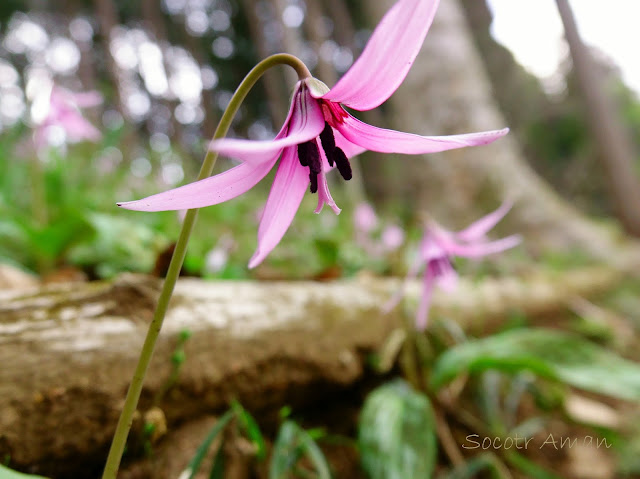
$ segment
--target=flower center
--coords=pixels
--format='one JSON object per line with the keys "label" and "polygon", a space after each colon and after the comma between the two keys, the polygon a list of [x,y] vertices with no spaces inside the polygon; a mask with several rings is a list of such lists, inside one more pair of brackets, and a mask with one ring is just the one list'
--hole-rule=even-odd
{"label": "flower center", "polygon": [[[328,164],[332,167],[335,165],[342,177],[346,180],[352,179],[352,171],[350,163],[343,150],[335,145],[335,138],[332,129],[328,122],[325,122],[325,126],[319,137],[321,145],[327,159]],[[297,151],[300,164],[304,167],[309,167],[310,189],[311,194],[318,192],[318,174],[322,174],[322,166],[320,152],[317,143],[317,139],[313,139],[297,145]]]}

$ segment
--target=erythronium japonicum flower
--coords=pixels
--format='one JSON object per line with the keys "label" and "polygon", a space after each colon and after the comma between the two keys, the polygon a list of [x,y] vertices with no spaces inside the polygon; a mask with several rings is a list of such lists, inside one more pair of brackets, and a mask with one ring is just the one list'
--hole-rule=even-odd
{"label": "erythronium japonicum flower", "polygon": [[295,86],[289,113],[281,130],[272,141],[254,141],[234,139],[221,139],[212,142],[210,148],[220,154],[242,161],[240,165],[218,175],[140,200],[118,204],[124,208],[143,211],[155,211],[198,208],[217,204],[238,196],[254,186],[280,161],[258,230],[258,247],[249,264],[250,268],[258,265],[279,242],[291,223],[307,188],[318,195],[317,214],[326,203],[338,214],[340,210],[330,195],[325,174],[335,166],[345,181],[351,178],[350,158],[366,150],[389,153],[420,154],[437,152],[462,147],[487,144],[505,135],[509,129],[457,135],[429,137],[383,129],[363,123],[348,113],[343,106],[362,111],[377,107],[391,96],[406,76],[420,48],[434,17],[438,4],[438,0],[399,0],[387,13],[373,32],[362,54],[332,89],[313,77],[302,78]]}
{"label": "erythronium japonicum flower", "polygon": [[[424,270],[422,292],[416,316],[416,329],[422,331],[426,328],[433,289],[436,284],[449,293],[457,285],[458,275],[451,263],[454,256],[473,258],[477,258],[500,252],[513,247],[520,243],[521,239],[519,235],[514,235],[494,241],[487,240],[486,233],[490,230],[507,214],[511,207],[511,203],[503,203],[497,210],[481,218],[463,230],[458,232],[447,231],[433,221],[429,222],[425,228],[418,255],[407,276],[407,280],[414,279],[424,265]],[[385,309],[390,310],[399,302],[404,290],[400,290],[392,299]]]}
{"label": "erythronium japonicum flower", "polygon": [[38,148],[42,148],[50,142],[49,136],[53,128],[60,128],[64,133],[64,141],[75,143],[82,141],[98,141],[101,137],[101,132],[83,116],[80,109],[97,106],[102,102],[102,97],[97,91],[81,92],[73,92],[55,85],[50,90],[42,94],[34,103],[33,111],[34,119],[38,124],[34,136],[35,143]]}
{"label": "erythronium japonicum flower", "polygon": [[379,240],[375,234],[379,222],[378,218],[372,206],[368,203],[362,202],[355,207],[353,216],[353,220],[355,232],[355,240],[358,245],[362,247],[367,254],[372,257],[379,257],[397,250],[404,243],[405,234],[404,230],[399,226],[392,224],[385,227],[379,235]]}

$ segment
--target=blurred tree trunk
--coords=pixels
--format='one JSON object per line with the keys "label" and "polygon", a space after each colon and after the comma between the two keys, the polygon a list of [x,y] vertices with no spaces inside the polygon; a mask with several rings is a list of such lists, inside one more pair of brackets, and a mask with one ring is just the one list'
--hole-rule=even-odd
{"label": "blurred tree trunk", "polygon": [[[262,79],[269,106],[269,109],[274,130],[277,131],[286,117],[287,111],[287,98],[285,95],[283,87],[284,83],[284,74],[282,69],[273,69],[266,72]],[[253,44],[256,48],[260,60],[267,57],[275,52],[269,50],[268,45],[264,36],[264,27],[263,22],[256,10],[255,3],[251,0],[243,0],[242,7],[246,16]]]}
{"label": "blurred tree trunk", "polygon": [[[214,96],[211,89],[202,89],[202,103],[204,111],[204,118],[202,127],[205,138],[212,138],[219,119],[216,108]],[[179,33],[184,45],[191,54],[201,68],[210,63],[200,39],[190,34],[187,29],[184,22]]]}
{"label": "blurred tree trunk", "polygon": [[321,54],[321,48],[323,44],[327,39],[321,5],[316,0],[306,0],[306,5],[307,9],[304,22],[305,31],[317,55],[317,64],[315,70],[322,81],[329,85],[334,85],[337,79],[335,70],[332,62],[327,61]]}
{"label": "blurred tree trunk", "polygon": [[[504,198],[515,202],[514,210],[501,226],[503,231],[519,231],[525,236],[528,248],[532,251],[580,248],[600,257],[610,258],[617,249],[612,234],[586,218],[552,191],[527,165],[513,136],[509,135],[490,145],[454,150],[422,157],[410,156],[387,158],[385,162],[395,165],[393,181],[387,183],[378,198],[400,200],[414,208],[424,209],[453,228],[459,227],[495,208]],[[387,103],[390,125],[397,129],[426,135],[443,135],[502,128],[507,125],[492,96],[491,87],[473,42],[460,5],[457,1],[451,0],[441,4],[425,43],[404,83]],[[393,2],[385,0],[380,2],[362,2],[372,18],[380,19]]]}
{"label": "blurred tree trunk", "polygon": [[116,97],[115,106],[122,116],[126,117],[126,109],[123,103],[122,93],[120,89],[120,75],[119,68],[110,50],[112,30],[119,24],[117,12],[112,0],[94,0],[94,4],[96,9],[96,15],[99,21],[103,45],[103,49],[106,59],[108,73],[113,84],[113,90]]}
{"label": "blurred tree trunk", "polygon": [[[283,20],[286,8],[288,4],[286,0],[271,0],[276,16],[276,18],[281,30],[281,44],[283,51],[301,58],[303,55],[303,39],[298,29],[285,25]],[[287,75],[293,79],[297,79],[294,73],[287,70]]]}
{"label": "blurred tree trunk", "polygon": [[[163,62],[162,63],[165,76],[169,79],[169,72],[168,63],[166,60],[166,55],[167,51],[170,46],[165,20],[157,0],[141,0],[140,5],[142,17],[146,27],[153,36],[162,53]],[[176,102],[164,97],[157,100],[171,112],[170,130],[169,135],[175,142],[179,139],[183,130],[182,126],[177,120],[174,113]]]}
{"label": "blurred tree trunk", "polygon": [[[96,15],[99,20],[103,50],[106,57],[107,72],[113,84],[113,90],[115,97],[114,105],[117,111],[125,118],[129,116],[122,89],[123,81],[123,73],[115,60],[111,51],[111,43],[113,31],[120,24],[119,15],[113,0],[93,0],[97,12]],[[126,135],[121,144],[125,161],[130,161],[133,155],[131,153],[141,142],[138,132],[136,127],[126,129]]]}
{"label": "blurred tree trunk", "polygon": [[636,236],[640,236],[640,184],[633,167],[636,156],[632,142],[613,102],[606,94],[599,70],[595,68],[588,49],[581,40],[571,8],[567,0],[555,0],[565,29],[565,36],[569,45],[575,74],[582,93],[588,124],[600,151],[600,157],[608,180],[610,193],[619,219],[627,231]]}
{"label": "blurred tree trunk", "polygon": [[340,45],[347,47],[353,50],[356,31],[348,8],[344,0],[326,0],[323,4],[325,11],[330,17],[334,25],[333,36]]}
{"label": "blurred tree trunk", "polygon": [[[78,77],[82,85],[82,90],[89,91],[94,90],[98,90],[96,69],[95,66],[93,48],[94,40],[93,38],[88,41],[75,40],[81,54],[78,69]],[[82,9],[82,3],[78,0],[69,0],[64,4],[65,14],[70,18],[74,18]],[[100,117],[102,112],[102,108],[92,108],[83,113],[95,124],[101,124]]]}

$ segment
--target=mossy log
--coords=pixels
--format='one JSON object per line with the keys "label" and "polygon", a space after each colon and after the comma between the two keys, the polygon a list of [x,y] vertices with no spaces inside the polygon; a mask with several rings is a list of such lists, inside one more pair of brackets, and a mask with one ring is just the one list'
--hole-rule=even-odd
{"label": "mossy log", "polygon": [[[223,410],[233,397],[254,412],[274,411],[283,406],[302,407],[321,404],[324,398],[346,390],[367,378],[366,357],[383,343],[390,329],[398,324],[398,311],[386,316],[380,310],[401,284],[399,280],[364,277],[331,282],[210,282],[182,278],[178,283],[143,392],[139,410],[162,409],[170,431],[177,424]],[[55,477],[95,477],[104,459],[159,290],[159,281],[148,277],[125,275],[111,282],[62,284],[27,290],[0,292],[0,458],[8,458],[10,466]],[[434,314],[448,315],[464,327],[501,319],[515,309],[531,315],[564,309],[567,300],[579,296],[588,297],[616,286],[621,275],[608,269],[593,268],[552,275],[531,275],[526,278],[462,282],[454,295],[435,295]],[[176,382],[170,385],[174,363],[171,359],[183,329],[193,333],[184,346],[185,359]],[[407,299],[411,304],[420,292],[418,282],[407,287]]]}

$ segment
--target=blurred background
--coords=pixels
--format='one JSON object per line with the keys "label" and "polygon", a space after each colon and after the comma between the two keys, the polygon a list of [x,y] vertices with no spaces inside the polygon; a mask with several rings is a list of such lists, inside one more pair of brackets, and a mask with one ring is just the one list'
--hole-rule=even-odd
{"label": "blurred background", "polygon": [[[182,274],[202,278],[274,280],[403,277],[414,258],[426,216],[455,231],[495,209],[506,199],[515,207],[496,228],[496,237],[522,233],[524,244],[487,262],[456,261],[455,267],[471,281],[467,295],[455,296],[467,309],[435,303],[433,316],[443,320],[430,331],[425,370],[455,347],[466,347],[474,335],[483,337],[483,348],[461,352],[459,358],[479,357],[481,373],[459,359],[453,391],[440,389],[416,400],[435,403],[437,421],[424,417],[443,447],[436,461],[443,478],[474,477],[475,463],[452,451],[470,431],[503,436],[514,431],[544,439],[547,432],[575,437],[598,433],[616,443],[611,451],[591,447],[517,455],[499,452],[485,461],[496,477],[601,479],[638,476],[640,375],[636,334],[640,328],[637,271],[640,255],[636,239],[640,234],[640,64],[637,60],[639,4],[630,1],[564,0],[442,0],[432,27],[408,76],[394,95],[379,108],[355,115],[374,125],[426,135],[445,135],[510,127],[509,135],[490,145],[423,156],[363,154],[353,161],[354,178],[348,183],[329,173],[329,182],[342,214],[313,214],[317,198],[307,194],[286,237],[257,269],[246,269],[256,245],[256,231],[274,172],[242,197],[201,211],[189,248]],[[144,213],[117,209],[116,202],[134,200],[190,182],[196,176],[217,123],[239,82],[260,59],[282,51],[299,56],[316,76],[331,87],[353,63],[392,1],[340,0],[0,0],[0,290],[71,281],[112,280],[125,271],[164,277],[184,213]],[[351,439],[335,445],[332,467],[347,462],[345,477],[362,477],[353,446],[357,418],[366,394],[383,380],[369,376],[327,386],[327,405],[313,406],[310,390],[286,398],[308,406],[315,426],[336,426]],[[284,67],[270,70],[248,96],[234,122],[229,136],[262,140],[273,138],[285,118],[296,75]],[[64,442],[61,451],[34,460],[0,456],[0,463],[32,472],[77,477]],[[91,390],[86,404],[100,404],[99,432],[84,459],[97,478],[108,439],[105,434],[116,406],[104,413],[106,401]],[[188,333],[171,352],[171,383],[156,396],[181,411],[168,421],[171,427],[191,417],[168,391],[176,386]],[[400,349],[419,335],[389,336],[386,379],[399,375]],[[249,387],[244,396],[271,412],[257,420],[274,435],[275,423],[288,417]],[[151,432],[144,430],[141,448],[132,448],[132,458],[151,457]],[[391,386],[384,401],[413,401],[406,389]],[[522,329],[536,337],[499,339],[495,332]],[[370,358],[363,353],[358,349],[362,377],[370,372]],[[54,387],[52,395],[33,400],[39,405],[65,396]],[[8,300],[7,317],[29,310]],[[195,379],[192,400],[205,401]],[[367,327],[343,336],[356,342]],[[127,301],[147,297],[127,288]],[[216,173],[234,165],[221,157]],[[483,370],[496,363],[510,374]],[[190,341],[208,353],[201,336]],[[10,448],[0,431],[0,453]],[[127,477],[151,477],[132,468]],[[528,362],[511,361],[525,350]],[[421,436],[415,454],[423,458]],[[369,426],[381,423],[372,412]],[[552,336],[569,330],[574,337]],[[402,310],[413,321],[413,309]],[[37,426],[30,437],[41,438]]]}
{"label": "blurred background", "polygon": [[[212,132],[236,85],[258,60],[281,50],[300,56],[318,78],[331,86],[352,63],[390,2],[324,1],[258,1],[177,0],[126,2],[110,0],[49,2],[9,0],[0,5],[0,74],[1,194],[0,256],[4,261],[46,275],[69,265],[90,277],[109,277],[121,270],[151,271],[159,254],[170,245],[180,219],[175,213],[146,214],[117,211],[114,202],[134,199],[187,182],[195,176]],[[520,204],[520,219],[507,224],[537,236],[534,254],[545,245],[557,252],[559,247],[576,244],[570,231],[547,231],[552,223],[571,230],[568,218],[559,219],[555,194],[568,201],[566,214],[575,219],[582,213],[610,221],[609,227],[639,232],[633,184],[640,128],[637,64],[631,56],[633,4],[619,2],[604,19],[596,2],[577,2],[574,14],[585,41],[580,47],[589,57],[588,76],[596,79],[610,117],[614,116],[613,143],[629,147],[611,151],[593,128],[604,130],[601,113],[585,93],[554,1],[445,1],[413,71],[395,96],[380,108],[365,114],[364,119],[377,125],[423,134],[448,134],[510,126],[510,138],[491,147],[433,155],[425,159],[364,153],[356,180],[334,186],[343,205],[370,202],[400,227],[411,229],[424,209],[439,218],[450,217],[454,228],[494,208],[506,196]],[[222,241],[226,253],[211,253],[226,260],[212,269],[231,278],[248,274],[243,264],[256,241],[253,236],[269,180],[265,180],[248,198],[204,211],[212,218],[202,221],[189,253],[185,270],[199,275],[211,272],[204,259]],[[336,218],[325,212],[317,219],[303,206],[290,234],[267,266],[299,259],[298,243],[319,242],[308,275],[323,274],[340,255],[351,272],[361,267],[367,257],[340,247],[353,234],[351,210]],[[255,139],[271,139],[285,117],[294,78],[289,70],[277,69],[267,74],[240,110],[230,135]],[[73,92],[98,91],[104,100],[83,113],[102,135],[79,142],[59,127],[43,125],[41,110],[53,83]],[[268,271],[264,275],[300,276],[299,271]],[[230,164],[221,160],[219,172]]]}

